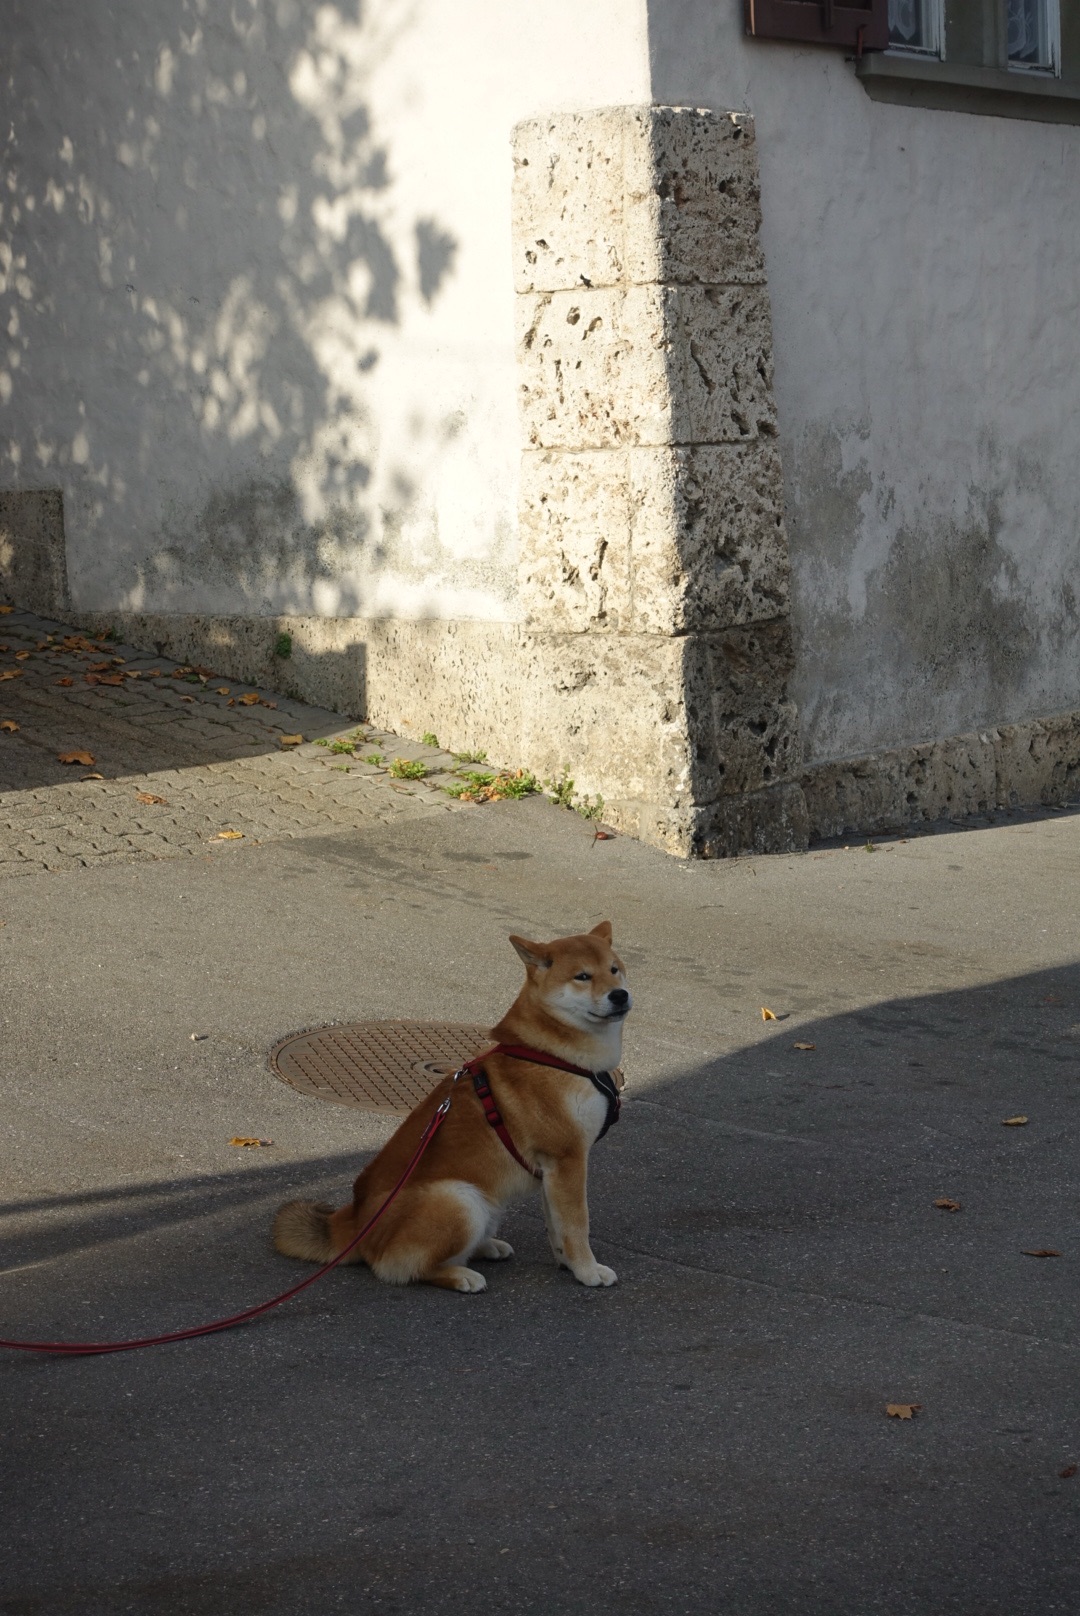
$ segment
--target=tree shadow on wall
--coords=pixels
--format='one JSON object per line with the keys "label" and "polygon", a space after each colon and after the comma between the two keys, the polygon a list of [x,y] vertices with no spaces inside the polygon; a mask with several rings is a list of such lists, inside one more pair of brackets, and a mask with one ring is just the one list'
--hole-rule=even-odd
{"label": "tree shadow on wall", "polygon": [[[11,129],[5,153],[13,247],[9,278],[19,364],[13,375],[13,417],[23,421],[6,456],[9,476],[35,487],[69,463],[84,491],[73,514],[83,535],[72,578],[84,604],[166,611],[361,614],[371,580],[394,561],[384,538],[410,509],[416,490],[382,455],[370,388],[390,333],[400,331],[408,313],[432,306],[452,274],[458,241],[427,209],[417,218],[399,192],[393,158],[371,110],[372,78],[410,35],[415,3],[207,6],[200,0],[151,0],[139,9],[95,7],[88,35],[64,25],[64,5],[47,1],[10,29]],[[409,425],[419,456],[438,457],[453,430],[420,407]],[[27,422],[21,398],[49,399],[48,418]],[[79,333],[87,327],[109,364],[88,363]]]}

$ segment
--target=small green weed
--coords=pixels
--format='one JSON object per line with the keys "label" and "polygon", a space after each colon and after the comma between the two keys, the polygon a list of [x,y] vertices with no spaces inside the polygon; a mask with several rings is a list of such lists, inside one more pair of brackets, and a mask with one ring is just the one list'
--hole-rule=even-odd
{"label": "small green weed", "polygon": [[327,749],[331,744],[329,739],[325,737],[320,737],[315,739],[313,744]]}
{"label": "small green weed", "polygon": [[390,765],[389,772],[394,778],[402,780],[419,780],[425,778],[428,772],[427,766],[422,761],[412,761],[396,757]]}
{"label": "small green weed", "polygon": [[335,754],[352,754],[354,749],[354,742],[349,739],[343,739],[339,738],[329,742],[329,750]]}
{"label": "small green weed", "polygon": [[519,800],[538,791],[540,787],[536,777],[526,770],[494,772],[466,772],[461,783],[442,788],[450,795],[461,800],[479,803],[509,799]]}
{"label": "small green weed", "polygon": [[281,632],[277,635],[274,646],[273,655],[284,660],[292,655],[292,636],[285,632]]}
{"label": "small green weed", "polygon": [[544,783],[556,805],[569,809],[573,808],[574,792],[574,782],[565,769],[558,780],[547,779]]}
{"label": "small green weed", "polygon": [[601,819],[604,808],[604,799],[599,794],[594,798],[576,793],[574,781],[565,768],[558,780],[546,780],[544,783],[556,805],[578,813],[589,821]]}
{"label": "small green weed", "polygon": [[384,754],[374,750],[373,752],[363,757],[361,761],[367,764],[378,767],[383,765],[384,761]]}
{"label": "small green weed", "polygon": [[350,772],[350,765],[344,764],[331,765],[332,770],[338,772]]}
{"label": "small green weed", "polygon": [[463,772],[460,784],[451,785],[444,788],[450,796],[471,800],[485,800],[478,795],[493,783],[496,778],[494,772]]}
{"label": "small green weed", "polygon": [[454,753],[453,756],[458,763],[482,764],[487,762],[487,756],[486,751],[475,751],[469,752]]}
{"label": "small green weed", "polygon": [[421,737],[421,744],[435,748],[439,748],[439,744],[438,737],[433,733],[429,731],[424,733]]}

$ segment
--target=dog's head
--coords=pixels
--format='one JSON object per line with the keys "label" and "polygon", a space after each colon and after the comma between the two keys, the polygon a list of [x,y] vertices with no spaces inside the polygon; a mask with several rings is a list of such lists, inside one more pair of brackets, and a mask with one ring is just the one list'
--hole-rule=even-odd
{"label": "dog's head", "polygon": [[529,1000],[575,1031],[596,1034],[619,1025],[632,1007],[623,965],[613,948],[611,922],[603,921],[588,933],[557,939],[548,943],[535,943],[513,935],[509,940],[525,965],[528,980],[526,990]]}

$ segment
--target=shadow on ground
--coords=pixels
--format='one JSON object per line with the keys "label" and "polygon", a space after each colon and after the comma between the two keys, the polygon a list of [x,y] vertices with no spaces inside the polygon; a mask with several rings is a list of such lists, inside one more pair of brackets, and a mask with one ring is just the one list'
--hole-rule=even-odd
{"label": "shadow on ground", "polygon": [[[339,732],[349,724],[342,716],[220,674],[207,667],[179,664],[116,642],[90,640],[63,626],[25,613],[0,618],[0,670],[18,674],[0,683],[0,720],[14,721],[18,729],[0,734],[0,793],[73,783],[92,769],[107,780],[187,768],[279,752],[281,734],[300,732],[309,740]],[[88,753],[94,761],[86,766],[62,764],[59,753]],[[81,642],[66,650],[64,642]]]}
{"label": "shadow on ground", "polygon": [[[518,1251],[479,1298],[380,1286],[365,1270],[339,1272],[258,1325],[183,1346],[99,1360],[7,1359],[3,1616],[104,1616],[151,1609],[162,1616],[296,1616],[310,1612],[699,1612],[803,1616],[1014,1616],[1076,1609],[1079,1478],[1061,1474],[1080,1460],[1077,1370],[1080,968],[1068,967],[821,1019],[634,1095],[593,1161],[591,1198],[596,1252],[621,1274],[613,1292],[588,1292],[551,1268],[536,1205],[514,1212],[507,1229]],[[270,1295],[304,1271],[268,1250],[268,1220],[275,1201],[295,1192],[344,1199],[356,1162],[346,1154],[4,1206],[4,1333],[102,1337],[192,1323]],[[885,1417],[887,1402],[921,1404],[910,1423]]]}

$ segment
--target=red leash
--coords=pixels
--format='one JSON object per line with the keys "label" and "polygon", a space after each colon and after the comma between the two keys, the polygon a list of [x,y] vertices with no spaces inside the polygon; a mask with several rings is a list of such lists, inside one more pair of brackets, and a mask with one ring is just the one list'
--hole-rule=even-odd
{"label": "red leash", "polygon": [[0,1339],[0,1347],[61,1356],[97,1355],[132,1350],[191,1339],[232,1328],[253,1319],[285,1302],[314,1283],[342,1262],[373,1228],[409,1180],[445,1118],[450,1106],[449,1095],[437,1109],[423,1134],[416,1150],[405,1171],[385,1201],[364,1227],[337,1256],[300,1282],[274,1298],[228,1317],[199,1326],[151,1337],[104,1343],[62,1343],[34,1342]]}

